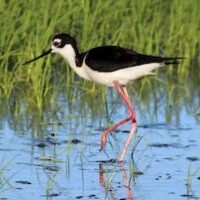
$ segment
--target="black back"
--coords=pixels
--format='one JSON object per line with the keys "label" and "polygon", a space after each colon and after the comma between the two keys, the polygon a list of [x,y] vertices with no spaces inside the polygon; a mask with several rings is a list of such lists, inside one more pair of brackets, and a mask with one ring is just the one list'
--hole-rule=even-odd
{"label": "black back", "polygon": [[[90,50],[87,55],[85,61],[88,66],[92,69],[96,71],[103,72],[110,72],[125,68],[137,66],[145,64],[154,63],[158,63],[173,64],[175,59],[177,58],[165,58],[156,56],[146,55],[141,54],[134,51],[116,46],[104,46],[100,47],[97,47]],[[171,61],[169,60],[173,60],[173,62],[168,62],[166,61]]]}

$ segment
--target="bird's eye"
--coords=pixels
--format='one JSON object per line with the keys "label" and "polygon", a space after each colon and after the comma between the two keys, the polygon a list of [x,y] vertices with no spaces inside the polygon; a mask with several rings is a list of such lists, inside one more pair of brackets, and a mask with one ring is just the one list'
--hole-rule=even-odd
{"label": "bird's eye", "polygon": [[59,47],[61,43],[57,41],[54,41],[53,44],[55,47]]}

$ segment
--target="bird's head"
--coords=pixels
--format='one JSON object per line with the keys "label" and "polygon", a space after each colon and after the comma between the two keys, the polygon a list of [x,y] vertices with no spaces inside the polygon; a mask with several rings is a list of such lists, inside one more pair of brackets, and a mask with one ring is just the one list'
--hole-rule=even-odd
{"label": "bird's head", "polygon": [[51,53],[58,53],[65,57],[75,56],[76,52],[77,54],[78,52],[75,39],[71,36],[68,34],[58,34],[53,37],[51,44],[51,48],[47,51],[46,51],[39,56],[31,60],[24,63],[24,64],[28,64]]}
{"label": "bird's head", "polygon": [[76,49],[76,42],[74,38],[68,34],[57,34],[59,35],[55,35],[52,40],[51,52],[54,53],[58,53],[62,55],[66,53],[72,49]]}

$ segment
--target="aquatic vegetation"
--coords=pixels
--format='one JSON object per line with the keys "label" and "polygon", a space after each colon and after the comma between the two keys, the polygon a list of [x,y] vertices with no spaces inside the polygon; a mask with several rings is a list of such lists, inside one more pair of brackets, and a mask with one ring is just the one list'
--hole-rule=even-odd
{"label": "aquatic vegetation", "polygon": [[0,170],[0,194],[8,190],[14,189],[13,185],[10,183],[13,178],[17,173],[16,171],[15,174],[10,175],[6,174],[7,169],[12,166],[13,163],[15,159],[14,158],[10,160],[8,160],[4,158],[2,158],[0,162],[0,167],[1,165]]}
{"label": "aquatic vegetation", "polygon": [[[192,167],[192,162],[190,162],[188,167],[186,181],[186,185],[185,183],[186,187],[186,194],[181,195],[181,196],[190,197],[195,197],[195,196],[192,189],[192,183],[194,178],[198,175],[200,168],[199,166],[196,170],[193,170]],[[192,159],[193,161],[196,159]]]}
{"label": "aquatic vegetation", "polygon": [[[194,106],[187,111],[192,112],[198,109],[198,102],[194,97],[199,95],[199,78],[198,74],[199,68],[199,56],[198,58],[200,36],[199,33],[200,16],[199,12],[200,6],[197,0],[190,1],[174,0],[169,2],[155,0],[153,1],[141,1],[139,7],[137,2],[133,1],[117,1],[109,0],[103,3],[99,0],[95,1],[84,0],[80,1],[76,0],[60,1],[54,4],[52,0],[37,2],[32,0],[26,1],[21,0],[13,2],[1,0],[0,3],[0,21],[1,29],[0,36],[1,40],[0,49],[0,104],[3,105],[7,102],[13,104],[14,113],[18,115],[23,110],[19,110],[22,105],[27,113],[41,115],[51,107],[53,112],[58,109],[58,98],[61,93],[66,95],[70,109],[74,108],[80,110],[84,116],[88,107],[92,116],[101,115],[105,110],[104,106],[95,107],[98,105],[105,105],[99,102],[106,102],[105,87],[84,80],[78,79],[67,65],[64,60],[57,56],[40,60],[27,66],[23,66],[22,63],[36,56],[49,47],[52,36],[57,33],[66,32],[75,36],[78,41],[80,50],[83,51],[96,46],[108,44],[113,45],[118,45],[133,49],[148,54],[154,54],[166,56],[185,56],[187,59],[178,66],[172,66],[159,71],[158,75],[152,77],[148,77],[129,85],[136,102],[140,102],[137,109],[151,109],[152,103],[154,106],[154,114],[161,101],[160,97],[164,96],[166,100],[166,118],[169,122],[171,114],[176,111],[169,110],[171,105],[176,105],[178,110],[182,99],[186,107],[193,105]],[[80,102],[79,106],[76,101]]]}

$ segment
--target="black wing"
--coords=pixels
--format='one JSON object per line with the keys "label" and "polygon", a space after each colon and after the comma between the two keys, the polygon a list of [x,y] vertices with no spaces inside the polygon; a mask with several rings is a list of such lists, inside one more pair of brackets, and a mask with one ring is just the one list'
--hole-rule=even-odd
{"label": "black wing", "polygon": [[134,51],[116,46],[101,46],[103,47],[98,47],[94,48],[89,51],[88,52],[86,56],[85,63],[92,69],[96,71],[103,72],[110,72],[125,68],[137,66],[145,64],[154,63],[176,64],[178,63],[176,60],[181,58],[174,58],[167,58],[155,56],[141,54]]}

